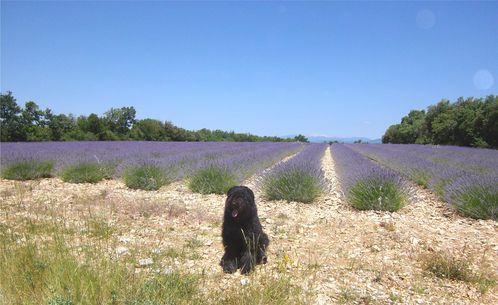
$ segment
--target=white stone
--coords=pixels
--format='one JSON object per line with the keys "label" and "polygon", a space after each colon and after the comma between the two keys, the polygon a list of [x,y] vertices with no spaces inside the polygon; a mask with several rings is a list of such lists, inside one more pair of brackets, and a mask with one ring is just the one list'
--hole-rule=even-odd
{"label": "white stone", "polygon": [[129,250],[129,249],[125,247],[121,246],[119,247],[117,247],[116,250],[115,249],[117,255],[120,256],[130,251]]}
{"label": "white stone", "polygon": [[410,236],[410,242],[413,246],[417,246],[419,244],[420,240],[417,238],[412,236],[411,238]]}
{"label": "white stone", "polygon": [[145,267],[153,264],[153,259],[151,258],[144,258],[146,259],[141,259],[139,260],[139,264],[141,267]]}
{"label": "white stone", "polygon": [[119,238],[119,240],[120,242],[125,243],[125,244],[130,242],[131,240],[131,238],[127,237],[123,237],[125,236]]}
{"label": "white stone", "polygon": [[316,304],[322,305],[331,304],[331,298],[324,294],[320,294],[316,297],[315,301],[315,305]]}

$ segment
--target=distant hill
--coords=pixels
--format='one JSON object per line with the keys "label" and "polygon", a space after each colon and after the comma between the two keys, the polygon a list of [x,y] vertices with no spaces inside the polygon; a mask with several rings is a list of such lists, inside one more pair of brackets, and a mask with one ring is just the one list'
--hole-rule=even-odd
{"label": "distant hill", "polygon": [[[359,140],[373,144],[378,144],[382,143],[380,139],[372,139],[364,137],[340,137],[318,136],[312,136],[306,135],[306,136],[310,142],[320,143],[327,142],[335,141],[347,143],[352,143]],[[292,138],[296,136],[294,135],[287,135],[282,137],[283,138]]]}

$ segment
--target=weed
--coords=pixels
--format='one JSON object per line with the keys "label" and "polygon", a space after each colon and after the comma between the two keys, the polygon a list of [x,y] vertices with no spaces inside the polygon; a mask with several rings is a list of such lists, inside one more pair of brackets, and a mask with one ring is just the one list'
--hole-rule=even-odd
{"label": "weed", "polygon": [[483,293],[487,292],[488,290],[496,285],[496,279],[492,277],[492,276],[481,271],[474,272],[471,268],[471,262],[467,259],[455,257],[441,252],[437,252],[424,255],[421,258],[423,269],[431,273],[439,278],[466,282],[479,285],[479,289]]}

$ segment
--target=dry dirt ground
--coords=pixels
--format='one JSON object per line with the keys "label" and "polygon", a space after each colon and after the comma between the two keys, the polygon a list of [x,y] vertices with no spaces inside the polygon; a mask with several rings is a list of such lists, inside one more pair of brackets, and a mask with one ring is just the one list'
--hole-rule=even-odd
{"label": "dry dirt ground", "polygon": [[[334,161],[328,148],[323,158],[323,166],[330,188],[313,204],[279,201],[266,201],[256,188],[258,210],[262,223],[271,240],[268,256],[268,265],[258,266],[255,273],[248,277],[239,274],[225,275],[218,264],[222,251],[220,231],[225,197],[220,195],[203,195],[190,192],[183,182],[176,182],[157,191],[137,191],[128,189],[121,181],[112,180],[94,184],[69,184],[55,178],[29,182],[0,181],[1,206],[0,222],[12,225],[18,218],[43,217],[43,211],[50,211],[77,227],[82,225],[82,215],[91,214],[106,221],[112,227],[115,256],[126,256],[132,251],[144,260],[136,263],[144,273],[149,269],[147,259],[160,260],[162,271],[177,270],[203,274],[205,290],[223,290],[236,285],[252,285],[262,273],[273,277],[288,276],[295,285],[300,286],[306,303],[317,304],[355,303],[364,304],[498,304],[498,291],[496,287],[482,294],[476,284],[436,278],[422,269],[421,258],[428,253],[440,251],[469,260],[475,270],[485,270],[494,274],[498,273],[498,222],[474,220],[458,216],[429,192],[414,186],[409,204],[398,212],[364,212],[351,209],[340,190],[334,168]],[[246,184],[255,188],[257,179],[252,177]]]}

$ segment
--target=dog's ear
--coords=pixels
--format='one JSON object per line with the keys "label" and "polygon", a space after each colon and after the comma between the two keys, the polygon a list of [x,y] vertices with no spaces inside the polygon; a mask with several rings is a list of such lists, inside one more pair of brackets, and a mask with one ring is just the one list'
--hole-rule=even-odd
{"label": "dog's ear", "polygon": [[253,192],[250,188],[246,187],[247,193],[248,193],[250,197],[252,202],[254,203],[255,201],[255,196]]}

